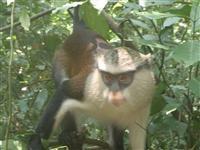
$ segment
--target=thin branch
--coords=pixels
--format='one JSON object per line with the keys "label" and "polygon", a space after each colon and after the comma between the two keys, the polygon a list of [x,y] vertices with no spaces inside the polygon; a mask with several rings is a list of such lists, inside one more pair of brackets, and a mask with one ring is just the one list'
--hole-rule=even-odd
{"label": "thin branch", "polygon": [[152,24],[154,28],[156,33],[157,33],[158,37],[160,43],[163,44],[163,42],[162,42],[160,33],[157,27],[156,26],[156,25],[153,20],[150,19],[150,21]]}
{"label": "thin branch", "polygon": [[181,38],[181,41],[183,41],[188,30],[188,28],[186,27],[184,32]]}
{"label": "thin branch", "polygon": [[103,141],[95,139],[87,138],[84,140],[85,144],[98,146],[102,148],[102,149],[106,149],[109,150],[110,149],[109,144]]}
{"label": "thin branch", "polygon": [[190,2],[178,1],[176,1],[172,3],[175,3],[180,4],[178,3],[185,4],[193,4]]}
{"label": "thin branch", "polygon": [[143,35],[142,35],[138,29],[133,23],[130,19],[126,20],[128,21],[137,33],[141,39],[144,39]]}
{"label": "thin branch", "polygon": [[122,32],[120,28],[120,24],[114,21],[114,19],[104,11],[102,11],[101,14],[103,15],[107,22],[112,31],[116,34],[121,34]]}
{"label": "thin branch", "polygon": [[14,14],[15,4],[15,0],[12,4],[11,12],[11,16],[10,33],[10,55],[8,67],[8,104],[7,102],[8,106],[8,118],[5,137],[6,142],[5,146],[5,150],[8,150],[8,146],[9,134],[11,126],[12,116],[12,108],[13,110],[12,103],[13,103],[12,98],[12,70],[13,53],[14,51],[13,36],[14,20]]}
{"label": "thin branch", "polygon": [[199,74],[200,64],[198,61],[195,72],[195,77],[198,77]]}
{"label": "thin branch", "polygon": [[[51,13],[55,8],[50,8],[50,9],[43,11],[31,17],[30,16],[30,21],[32,21],[36,20],[41,17],[42,17]],[[6,25],[6,26],[0,28],[0,32],[8,30],[11,28],[11,23],[10,25]],[[13,23],[13,27],[16,27],[20,25],[22,23],[18,22],[14,22],[16,23]]]}
{"label": "thin branch", "polygon": [[120,27],[120,24],[115,21],[114,20],[113,18],[104,11],[101,12],[101,13],[103,17],[104,17],[110,28],[113,32],[114,33],[118,36],[121,41],[123,41],[122,31]]}

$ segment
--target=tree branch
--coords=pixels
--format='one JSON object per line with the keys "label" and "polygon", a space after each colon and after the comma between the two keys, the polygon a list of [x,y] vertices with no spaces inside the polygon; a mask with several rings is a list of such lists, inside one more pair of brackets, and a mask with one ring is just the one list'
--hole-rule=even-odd
{"label": "tree branch", "polygon": [[113,18],[104,11],[101,12],[101,13],[103,17],[104,17],[110,28],[119,38],[124,46],[129,47],[133,49],[137,49],[136,46],[131,42],[133,41],[124,40],[122,26],[123,23],[127,21],[126,19],[125,21],[121,23],[117,23]]}
{"label": "tree branch", "polygon": [[103,141],[95,139],[87,138],[86,138],[84,142],[85,142],[85,144],[91,145],[95,145],[101,147],[103,149],[108,149],[109,150],[110,149],[109,144]]}
{"label": "tree branch", "polygon": [[[33,21],[43,16],[50,14],[55,8],[50,8],[50,9],[43,11],[31,17],[30,16],[30,21]],[[0,28],[0,32],[8,30],[11,28],[11,25],[7,25],[5,26]],[[18,20],[18,22],[15,22],[13,25],[13,27],[16,27],[20,25],[21,24]]]}
{"label": "tree branch", "polygon": [[120,24],[114,21],[113,18],[104,11],[101,12],[101,13],[106,20],[106,21],[108,24],[110,28],[117,36],[121,37],[122,31],[120,28]]}

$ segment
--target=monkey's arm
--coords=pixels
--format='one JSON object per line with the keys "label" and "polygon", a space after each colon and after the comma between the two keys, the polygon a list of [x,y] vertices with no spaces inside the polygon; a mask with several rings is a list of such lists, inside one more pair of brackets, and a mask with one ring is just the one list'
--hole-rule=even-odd
{"label": "monkey's arm", "polygon": [[77,111],[75,112],[83,111],[81,112],[85,111],[89,111],[89,104],[83,103],[85,102],[80,102],[75,99],[68,98],[70,99],[67,99],[64,101],[63,102],[60,107],[60,108],[55,117],[55,121],[54,128],[57,128],[62,121],[67,112],[74,112]]}

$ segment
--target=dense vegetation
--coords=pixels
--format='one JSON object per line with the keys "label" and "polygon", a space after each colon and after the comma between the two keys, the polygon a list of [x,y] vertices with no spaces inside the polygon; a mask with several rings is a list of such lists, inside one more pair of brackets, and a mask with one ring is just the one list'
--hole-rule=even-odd
{"label": "dense vegetation", "polygon": [[[71,33],[72,25],[72,20],[66,9],[80,4],[83,13],[82,16],[88,26],[102,35],[114,46],[119,45],[124,41],[130,41],[138,46],[138,50],[144,53],[150,53],[154,55],[154,69],[158,83],[152,108],[150,122],[148,128],[147,148],[151,150],[186,149],[196,150],[200,148],[200,0],[119,0],[121,1],[113,0],[91,0],[91,2],[84,3],[67,0],[43,0],[39,1],[27,0],[2,0],[0,3],[0,107],[0,149],[19,150],[24,150],[29,135],[33,133],[37,121],[54,90],[54,84],[52,80],[51,73],[52,66],[51,61],[54,52],[57,46]],[[83,124],[88,138],[105,140],[104,126],[97,126],[95,121],[89,119]],[[112,32],[102,16],[97,15],[104,9],[116,22],[119,25],[120,33]],[[55,140],[54,135],[51,140]],[[128,142],[125,138],[126,146]],[[50,143],[43,141],[48,145]]]}

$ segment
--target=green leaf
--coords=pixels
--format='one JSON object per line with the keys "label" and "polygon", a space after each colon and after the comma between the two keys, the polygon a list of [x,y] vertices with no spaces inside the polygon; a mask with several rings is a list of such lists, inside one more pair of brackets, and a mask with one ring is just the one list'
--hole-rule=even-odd
{"label": "green leaf", "polygon": [[192,7],[191,13],[190,14],[190,18],[192,21],[192,28],[196,29],[193,31],[196,31],[200,29],[200,2],[195,2],[194,0]]}
{"label": "green leaf", "polygon": [[98,13],[96,9],[94,9],[90,3],[86,3],[82,5],[81,6],[80,8],[81,16],[88,27],[89,27],[94,31],[98,33],[104,37],[104,38],[108,39],[109,37],[109,27],[104,17],[99,14]]}
{"label": "green leaf", "polygon": [[187,128],[187,124],[183,122],[179,121],[178,121],[173,117],[169,117],[166,121],[165,119],[166,125],[170,127],[170,130],[177,132],[181,137],[184,136],[185,133]]}
{"label": "green leaf", "polygon": [[175,15],[168,13],[162,13],[154,11],[150,12],[136,12],[137,15],[145,17],[149,19],[153,19],[151,20],[155,19],[159,19],[171,17],[174,17]]}
{"label": "green leaf", "polygon": [[154,97],[152,101],[151,111],[151,115],[153,115],[159,112],[163,109],[166,104],[166,103],[163,98],[162,96],[162,92],[163,94],[166,88],[167,87],[165,83],[161,82],[156,86],[156,91],[154,95]]}
{"label": "green leaf", "polygon": [[27,101],[25,100],[20,100],[18,103],[19,108],[22,113],[26,113],[29,109],[28,104],[27,106]]}
{"label": "green leaf", "polygon": [[189,17],[191,9],[191,6],[189,5],[184,5],[181,7],[176,7],[175,9],[173,8],[166,11],[167,12],[168,12],[177,16],[185,17]]}
{"label": "green leaf", "polygon": [[183,62],[188,66],[192,65],[197,62],[200,61],[200,41],[188,41],[184,43],[175,47],[176,48],[172,48],[171,51],[173,51],[172,58],[173,58],[177,61],[181,63]]}
{"label": "green leaf", "polygon": [[[9,139],[11,140],[8,140],[8,150],[24,150],[25,148],[24,142],[23,144],[21,141],[13,140]],[[0,141],[0,149],[4,150],[3,149],[7,146],[5,144],[7,143],[4,141]]]}
{"label": "green leaf", "polygon": [[60,7],[66,4],[66,0],[53,0],[51,3],[52,7]]}
{"label": "green leaf", "polygon": [[[1,119],[0,126],[0,139],[4,139],[5,137],[6,132],[7,124],[6,122],[2,122],[2,121]],[[1,147],[1,143],[0,146]],[[3,118],[3,115],[2,116]],[[1,149],[2,148],[0,148],[0,149]]]}
{"label": "green leaf", "polygon": [[43,89],[41,90],[40,90],[37,96],[35,103],[38,110],[41,110],[48,97],[48,90],[47,89]]}
{"label": "green leaf", "polygon": [[163,26],[166,27],[170,26],[179,22],[181,19],[180,17],[171,17],[169,18],[168,18],[164,21]]}
{"label": "green leaf", "polygon": [[148,30],[150,30],[150,27],[145,23],[139,20],[133,19],[131,19],[131,21],[133,24]]}
{"label": "green leaf", "polygon": [[167,104],[162,111],[164,113],[167,115],[176,110],[182,105],[181,102],[178,101],[170,97],[164,96],[163,97],[167,103]]}
{"label": "green leaf", "polygon": [[178,121],[171,115],[167,116],[164,116],[159,118],[149,125],[149,132],[152,134],[156,134],[160,135],[164,133],[165,134],[170,134],[168,133],[172,131],[178,133],[180,137],[181,136],[184,136],[185,133],[187,128],[187,124],[183,122]]}
{"label": "green leaf", "polygon": [[26,10],[22,10],[20,13],[19,20],[22,26],[25,30],[29,30],[30,24],[30,18]]}
{"label": "green leaf", "polygon": [[167,126],[168,126],[170,130],[177,132],[179,135],[180,136],[184,136],[185,133],[187,128],[187,124],[183,122],[177,121],[174,117],[170,117],[168,118],[164,121]]}
{"label": "green leaf", "polygon": [[40,70],[43,71],[41,70],[45,70],[46,65],[42,64],[38,65],[35,66],[35,67]]}
{"label": "green leaf", "polygon": [[44,40],[45,44],[46,45],[44,45],[46,50],[53,52],[54,52],[54,51],[60,43],[62,41],[59,36],[54,34],[52,35],[53,34],[48,34],[48,36],[45,36]]}
{"label": "green leaf", "polygon": [[166,50],[168,50],[170,49],[166,46],[158,43],[157,41],[153,40],[148,40],[140,39],[136,38],[138,39],[134,38],[137,42],[143,45],[146,45],[154,48],[158,48]]}
{"label": "green leaf", "polygon": [[198,79],[193,79],[189,81],[189,85],[188,86],[192,93],[196,95],[198,97],[200,97],[200,80]]}

